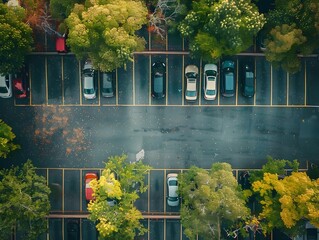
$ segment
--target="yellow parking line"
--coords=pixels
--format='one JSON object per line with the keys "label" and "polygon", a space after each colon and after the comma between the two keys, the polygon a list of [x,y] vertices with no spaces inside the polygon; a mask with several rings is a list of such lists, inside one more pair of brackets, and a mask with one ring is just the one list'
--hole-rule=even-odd
{"label": "yellow parking line", "polygon": [[151,87],[152,81],[151,83],[152,79],[152,71],[151,73],[152,69],[152,57],[150,54],[149,59],[149,82],[148,80],[149,84],[148,104],[150,107],[152,99],[151,96],[152,92],[151,91]]}
{"label": "yellow parking line", "polygon": [[63,167],[62,169],[62,211],[64,211],[64,173],[65,169]]}
{"label": "yellow parking line", "polygon": [[80,105],[82,105],[82,88],[81,73],[81,62],[79,59],[78,63],[79,65],[78,71],[79,69],[79,82],[80,90],[79,88],[80,93],[79,97],[80,95]]}
{"label": "yellow parking line", "polygon": [[185,93],[184,89],[185,85],[184,87],[184,79],[185,81],[184,76],[185,61],[185,58],[183,54],[182,59],[182,106],[184,106],[184,91]]}
{"label": "yellow parking line", "polygon": [[164,190],[163,188],[164,194],[164,200],[163,198],[164,202],[164,213],[166,213],[166,206],[167,208],[166,203],[166,197],[167,197],[166,193],[167,195],[166,190],[165,184],[166,182],[166,178],[167,174],[166,173],[166,169],[162,170],[164,171],[164,179],[163,177],[164,185],[163,183]]}
{"label": "yellow parking line", "polygon": [[166,87],[165,100],[165,104],[167,107],[168,103],[168,70],[169,72],[168,63],[168,57],[166,57],[166,67],[165,65],[166,71]]}
{"label": "yellow parking line", "polygon": [[289,103],[289,72],[287,72],[286,75],[286,84],[287,88],[286,95],[286,104],[288,107]]}
{"label": "yellow parking line", "polygon": [[29,78],[28,79],[29,83],[28,81],[29,85],[29,105],[31,105],[32,101],[31,102],[32,98],[32,93],[31,88],[32,90],[32,83],[31,85],[32,80],[31,82],[32,76],[32,74],[29,66],[28,73],[29,71]]}
{"label": "yellow parking line", "polygon": [[80,199],[79,197],[80,201],[80,211],[82,211],[82,188],[83,184],[82,186],[83,182],[82,177],[82,171],[84,170],[80,169]]}
{"label": "yellow parking line", "polygon": [[45,85],[46,83],[45,87],[46,101],[46,105],[48,105],[48,68],[47,63],[48,65],[47,60],[47,56],[45,56]]}
{"label": "yellow parking line", "polygon": [[255,62],[254,67],[254,74],[255,72],[254,77],[254,83],[255,81],[254,88],[254,93],[255,91],[254,98],[254,107],[256,104],[256,100],[257,90],[256,92],[257,86],[257,79],[256,74],[257,76],[256,71],[257,71],[256,64],[257,64],[256,57],[254,59],[254,64]]}
{"label": "yellow parking line", "polygon": [[152,171],[148,171],[148,206],[147,207],[149,213],[150,211],[150,172]]}
{"label": "yellow parking line", "polygon": [[271,107],[273,104],[272,96],[272,92],[273,78],[273,68],[271,63],[270,68],[270,103]]}
{"label": "yellow parking line", "polygon": [[100,92],[101,94],[100,85],[100,81],[101,83],[100,76],[101,74],[99,70],[98,72],[98,105],[101,106],[101,96]]}
{"label": "yellow parking line", "polygon": [[116,86],[116,97],[115,95],[116,99],[116,106],[118,106],[118,92],[119,94],[118,87],[118,69],[116,69],[115,74],[115,78],[116,84],[115,82]]}
{"label": "yellow parking line", "polygon": [[62,55],[61,58],[61,75],[62,91],[62,105],[64,105],[64,59]]}
{"label": "yellow parking line", "polygon": [[199,94],[199,106],[201,106],[201,91],[202,87],[201,89],[202,77],[202,58],[200,59],[199,74],[199,90],[198,88]]}
{"label": "yellow parking line", "polygon": [[305,68],[304,73],[305,71],[304,78],[304,106],[308,105],[307,104],[307,73],[306,69],[307,71],[306,66],[307,62],[305,60]]}
{"label": "yellow parking line", "polygon": [[238,88],[239,82],[238,80],[239,76],[238,78],[239,73],[238,75],[239,71],[238,70],[239,66],[238,63],[238,59],[237,57],[236,64],[236,99],[235,104],[237,107],[238,103]]}
{"label": "yellow parking line", "polygon": [[221,63],[219,59],[218,61],[218,69],[217,84],[217,106],[221,105],[220,104],[220,97],[221,93],[220,88],[221,90],[220,86],[221,78],[220,80],[221,76]]}
{"label": "yellow parking line", "polygon": [[133,94],[133,105],[135,105],[135,94],[136,96],[135,89],[135,73],[134,75],[135,69],[135,57],[133,54],[133,62],[132,66],[133,65],[132,69],[133,73],[132,76],[133,74],[132,78],[133,84],[133,90],[132,88]]}

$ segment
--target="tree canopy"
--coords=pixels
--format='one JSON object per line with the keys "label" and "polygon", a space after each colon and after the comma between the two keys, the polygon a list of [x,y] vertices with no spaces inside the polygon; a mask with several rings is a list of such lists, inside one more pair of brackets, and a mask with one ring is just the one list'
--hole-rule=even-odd
{"label": "tree canopy", "polygon": [[49,198],[50,190],[46,183],[46,179],[43,177],[36,174],[35,168],[29,159],[21,168],[17,167],[13,167],[10,169],[4,169],[0,171],[0,239],[8,239],[12,232],[13,227],[17,227],[17,232],[26,239],[35,239],[42,233],[46,231],[47,227],[47,223],[45,217],[49,214],[50,206]]}
{"label": "tree canopy", "polygon": [[262,211],[259,215],[258,218],[265,223],[263,231],[265,232],[269,232],[274,228],[281,228],[288,234],[292,236],[297,235],[304,226],[304,225],[307,220],[316,227],[319,227],[319,201],[318,197],[319,191],[319,180],[312,180],[303,172],[294,172],[290,175],[282,179],[279,179],[277,174],[268,173],[264,173],[263,179],[259,181],[255,181],[252,185],[254,191],[259,193],[261,197]]}
{"label": "tree canopy", "polygon": [[206,239],[221,239],[221,228],[230,228],[240,220],[246,219],[249,215],[249,210],[245,205],[244,197],[232,172],[231,166],[227,163],[214,163],[209,171],[199,168],[193,166],[187,171],[179,175],[179,192],[182,198],[183,202],[181,206],[181,220],[184,228],[184,232],[189,239],[196,239],[196,235],[198,234]]}
{"label": "tree canopy", "polygon": [[263,15],[258,13],[257,7],[249,1],[235,0],[221,0],[217,1],[213,0],[208,1],[205,0],[193,1],[190,10],[179,25],[178,28],[182,35],[190,40],[190,50],[194,56],[201,57],[205,60],[217,59],[225,55],[233,55],[245,50],[252,45],[253,38],[263,26],[265,22],[265,19]]}
{"label": "tree canopy", "polygon": [[[127,162],[127,156],[126,155],[110,157],[101,175],[99,180],[95,180],[91,181],[91,186],[94,192],[95,199],[88,204],[88,209],[90,213],[89,218],[93,221],[98,221],[96,226],[102,239],[121,239],[126,240],[134,239],[136,232],[141,235],[145,233],[146,230],[140,222],[142,218],[142,214],[134,205],[134,203],[139,197],[138,193],[146,192],[147,188],[144,183],[145,176],[150,168],[149,166],[143,164],[141,161],[132,163]],[[116,203],[114,204],[107,203],[111,198]]]}
{"label": "tree canopy", "polygon": [[0,157],[2,158],[6,158],[8,154],[12,151],[16,150],[17,149],[21,147],[13,142],[14,138],[16,137],[14,133],[12,132],[12,128],[0,119]]}
{"label": "tree canopy", "polygon": [[269,33],[266,42],[266,57],[268,61],[272,62],[276,65],[281,66],[288,72],[293,73],[300,69],[300,59],[298,58],[298,54],[309,54],[319,47],[319,44],[317,40],[319,36],[319,0],[294,0],[288,2],[284,0],[275,0],[276,6],[274,10],[270,11],[267,17],[267,23],[265,27],[266,31]]}
{"label": "tree canopy", "polygon": [[147,21],[147,10],[144,4],[140,1],[128,0],[99,0],[93,1],[86,1],[85,5],[76,4],[66,21],[69,28],[69,33],[67,43],[78,58],[88,57],[92,60],[93,66],[97,69],[104,71],[111,71],[124,65],[128,60],[132,60],[131,54],[135,51],[144,50],[145,40],[135,35],[135,32],[141,28]]}
{"label": "tree canopy", "polygon": [[25,16],[25,12],[23,8],[19,7],[9,7],[5,4],[0,3],[0,73],[5,74],[10,73],[14,73],[18,69],[19,69],[23,66],[25,55],[31,51],[31,47],[33,43],[32,34],[32,30],[29,25],[23,22]]}

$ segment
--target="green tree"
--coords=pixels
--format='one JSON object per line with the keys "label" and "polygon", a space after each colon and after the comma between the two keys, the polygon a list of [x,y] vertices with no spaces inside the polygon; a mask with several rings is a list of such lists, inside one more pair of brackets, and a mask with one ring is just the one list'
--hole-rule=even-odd
{"label": "green tree", "polygon": [[245,220],[249,215],[249,210],[245,205],[245,199],[232,172],[231,166],[226,163],[214,163],[209,171],[199,168],[193,166],[186,172],[179,175],[179,192],[183,200],[180,211],[182,224],[185,230],[184,232],[189,239],[196,239],[197,233],[207,239],[221,239],[221,228],[230,228],[240,220]]}
{"label": "green tree", "polygon": [[0,171],[0,239],[8,239],[12,232],[13,227],[17,227],[18,232],[25,238],[22,239],[36,239],[40,234],[45,232],[47,228],[47,223],[45,217],[49,214],[50,206],[49,198],[50,190],[46,183],[46,179],[43,177],[36,174],[35,168],[29,159],[21,168],[17,167],[13,167],[10,169],[4,169]]}
{"label": "green tree", "polygon": [[259,181],[255,181],[253,184],[253,191],[257,192],[261,197],[262,211],[258,217],[263,223],[263,231],[268,233],[275,227],[281,229],[291,236],[294,236],[300,233],[304,227],[305,222],[308,221],[315,226],[319,228],[319,201],[318,197],[319,191],[319,180],[312,180],[303,172],[293,172],[293,174],[282,179],[279,179],[277,174],[268,173],[264,173],[263,179]]}
{"label": "green tree", "polygon": [[263,26],[265,22],[265,19],[263,15],[258,13],[257,7],[249,1],[235,0],[225,0],[213,1],[202,0],[198,1],[193,1],[191,9],[185,17],[183,21],[179,24],[178,28],[182,35],[190,40],[190,50],[194,56],[201,57],[205,60],[209,61],[213,59],[217,59],[224,55],[233,55],[245,50],[252,45],[253,38]]}
{"label": "green tree", "polygon": [[300,68],[301,64],[298,54],[309,54],[319,47],[319,44],[317,40],[319,36],[319,0],[296,0],[290,1],[280,0],[276,0],[276,9],[269,12],[265,29],[269,33],[266,42],[266,56],[267,60],[279,66],[281,66],[287,71],[291,73],[297,72]]}
{"label": "green tree", "polygon": [[144,49],[145,39],[136,36],[135,32],[141,28],[147,21],[147,10],[144,4],[140,1],[128,0],[121,0],[117,1],[113,0],[98,0],[96,1],[87,1],[85,5],[80,5],[76,4],[66,21],[69,28],[69,33],[67,43],[78,58],[88,57],[92,60],[93,66],[97,69],[104,71],[111,71],[124,65],[128,60],[132,60],[132,52]]}
{"label": "green tree", "polygon": [[33,42],[32,35],[32,29],[25,23],[23,21],[25,17],[24,9],[20,7],[9,7],[5,4],[0,3],[0,73],[5,74],[14,72],[23,66],[25,55],[31,51],[31,47]]}
{"label": "green tree", "polygon": [[52,15],[54,18],[59,20],[63,20],[68,17],[72,10],[75,4],[82,4],[86,1],[82,0],[50,0],[50,11]]}
{"label": "green tree", "polygon": [[14,138],[16,137],[14,133],[12,132],[12,128],[0,119],[0,157],[4,158],[8,157],[7,156],[10,152],[20,148],[20,146],[16,144],[13,143]]}
{"label": "green tree", "polygon": [[[134,205],[134,203],[139,197],[138,193],[146,192],[147,188],[144,183],[145,174],[149,171],[150,167],[144,164],[140,161],[132,163],[127,162],[127,156],[125,155],[120,156],[110,157],[105,167],[99,180],[94,180],[90,183],[94,193],[95,200],[90,202],[88,205],[88,209],[90,213],[89,218],[90,220],[98,222],[96,226],[100,235],[100,239],[119,239],[128,240],[133,239],[137,232],[142,235],[146,230],[140,222],[143,217],[141,213]],[[109,204],[110,199],[115,200],[116,204]]]}

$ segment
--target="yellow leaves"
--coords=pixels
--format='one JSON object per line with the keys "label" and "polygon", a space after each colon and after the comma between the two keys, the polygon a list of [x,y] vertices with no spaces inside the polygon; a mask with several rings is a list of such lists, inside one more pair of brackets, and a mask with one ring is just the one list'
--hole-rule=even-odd
{"label": "yellow leaves", "polygon": [[104,217],[100,217],[99,220],[98,225],[97,223],[96,227],[99,232],[99,233],[102,237],[106,237],[114,232],[117,232],[118,230],[118,228],[105,218]]}

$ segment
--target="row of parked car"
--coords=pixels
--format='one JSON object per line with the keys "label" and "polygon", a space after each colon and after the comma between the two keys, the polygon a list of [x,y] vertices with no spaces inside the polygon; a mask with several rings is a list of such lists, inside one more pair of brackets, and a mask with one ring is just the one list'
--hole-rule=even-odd
{"label": "row of parked car", "polygon": [[[178,180],[177,178],[178,174],[176,173],[169,173],[167,176],[167,202],[168,206],[175,207],[179,206],[180,202],[180,199],[178,195]],[[94,197],[93,190],[90,185],[90,183],[93,179],[98,180],[98,176],[97,174],[92,172],[93,173],[86,173],[85,178],[85,195],[86,201],[94,201]],[[107,202],[109,206],[113,206],[117,203],[117,199],[107,198]]]}
{"label": "row of parked car", "polygon": [[[230,60],[226,60],[222,62],[221,66],[220,89],[222,96],[226,97],[230,97],[234,96],[236,90],[235,67],[234,61]],[[205,64],[203,74],[203,95],[206,100],[215,100],[218,92],[218,68],[216,64]],[[166,67],[164,62],[154,62],[152,65],[152,96],[155,98],[161,98],[165,97],[166,89]],[[242,94],[246,97],[253,97],[255,92],[255,78],[252,63],[246,62],[241,66],[240,73],[240,82]],[[199,70],[196,65],[188,65],[185,69],[186,86],[185,95],[185,99],[188,101],[195,101],[198,97],[198,86]]]}
{"label": "row of parked car", "polygon": [[6,75],[0,75],[0,97],[3,98],[8,98],[12,97],[14,91],[14,94],[15,98],[26,98],[28,94],[28,88],[26,79],[21,76],[19,76],[19,74],[14,75],[13,78],[13,82],[12,80],[12,76],[13,75],[10,74]]}

